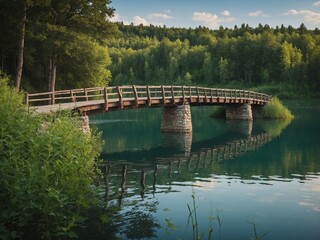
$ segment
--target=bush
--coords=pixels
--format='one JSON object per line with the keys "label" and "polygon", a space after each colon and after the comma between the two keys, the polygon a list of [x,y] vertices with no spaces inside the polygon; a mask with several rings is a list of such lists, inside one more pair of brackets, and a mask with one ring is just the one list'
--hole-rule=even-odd
{"label": "bush", "polygon": [[262,109],[261,116],[262,114],[262,118],[271,119],[292,119],[293,117],[293,116],[289,109],[283,105],[281,101],[276,97],[273,97]]}
{"label": "bush", "polygon": [[28,237],[28,233],[46,239],[54,237],[65,236],[73,237],[72,228],[84,219],[80,217],[80,212],[91,205],[94,198],[94,190],[93,185],[96,174],[96,159],[99,155],[100,138],[95,134],[84,134],[81,129],[79,121],[69,115],[53,115],[44,117],[28,111],[22,103],[22,96],[7,85],[8,79],[0,75],[0,209],[1,213],[0,218],[0,239]]}

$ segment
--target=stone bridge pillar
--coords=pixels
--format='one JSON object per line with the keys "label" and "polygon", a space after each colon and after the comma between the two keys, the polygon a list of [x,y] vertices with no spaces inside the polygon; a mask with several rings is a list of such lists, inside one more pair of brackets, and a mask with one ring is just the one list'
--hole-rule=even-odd
{"label": "stone bridge pillar", "polygon": [[80,116],[81,126],[84,133],[90,133],[89,117],[86,115],[84,116]]}
{"label": "stone bridge pillar", "polygon": [[170,106],[166,106],[163,108],[162,119],[161,127],[161,131],[166,132],[192,132],[192,127],[191,114],[190,107],[189,103],[184,105]]}
{"label": "stone bridge pillar", "polygon": [[226,119],[229,120],[236,120],[234,119],[241,120],[253,120],[253,118],[251,104],[243,103],[245,104],[237,105],[227,106],[226,109]]}

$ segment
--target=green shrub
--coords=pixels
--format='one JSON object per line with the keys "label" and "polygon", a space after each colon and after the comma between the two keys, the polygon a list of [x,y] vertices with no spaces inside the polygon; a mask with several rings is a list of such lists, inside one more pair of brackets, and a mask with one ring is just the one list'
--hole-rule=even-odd
{"label": "green shrub", "polygon": [[22,103],[22,96],[7,85],[8,79],[0,76],[0,209],[1,213],[0,218],[0,239],[15,238],[25,238],[30,234],[46,239],[64,236],[74,237],[73,227],[83,220],[79,213],[91,204],[94,199],[94,190],[93,185],[96,175],[96,159],[99,155],[100,138],[95,134],[83,134],[78,120],[67,115],[51,116],[42,116],[28,111]]}
{"label": "green shrub", "polygon": [[271,119],[292,119],[293,117],[293,116],[289,109],[283,105],[283,103],[276,97],[274,97],[262,108],[261,113],[262,118]]}

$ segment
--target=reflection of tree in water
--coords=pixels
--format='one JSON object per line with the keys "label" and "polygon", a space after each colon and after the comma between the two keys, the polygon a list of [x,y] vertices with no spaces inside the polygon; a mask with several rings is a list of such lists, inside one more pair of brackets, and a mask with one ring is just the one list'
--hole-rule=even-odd
{"label": "reflection of tree in water", "polygon": [[156,238],[156,229],[161,227],[157,222],[156,218],[154,217],[152,213],[156,213],[157,209],[158,201],[142,201],[138,202],[133,200],[127,208],[131,207],[131,209],[126,212],[123,216],[122,223],[119,231],[122,237],[131,239],[148,238]]}

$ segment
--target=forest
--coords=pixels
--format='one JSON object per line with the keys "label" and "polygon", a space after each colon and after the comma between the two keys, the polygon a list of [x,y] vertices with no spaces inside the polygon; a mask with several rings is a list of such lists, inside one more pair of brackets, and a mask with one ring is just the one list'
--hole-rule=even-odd
{"label": "forest", "polygon": [[113,15],[115,10],[108,6],[110,0],[94,1],[98,4],[87,5],[83,0],[61,2],[49,1],[15,1],[13,5],[10,0],[1,0],[0,19],[1,34],[0,45],[0,70],[10,76],[14,85],[29,92],[112,85],[138,84],[145,85],[197,85],[201,86],[258,89],[270,93],[274,92],[276,88],[281,88],[284,96],[289,97],[301,94],[313,96],[320,95],[320,29],[307,29],[303,23],[297,28],[282,25],[274,28],[261,24],[254,28],[244,24],[231,29],[222,27],[216,30],[200,26],[194,29],[188,28],[169,28],[165,26],[125,25],[121,22],[113,23],[107,19]]}

